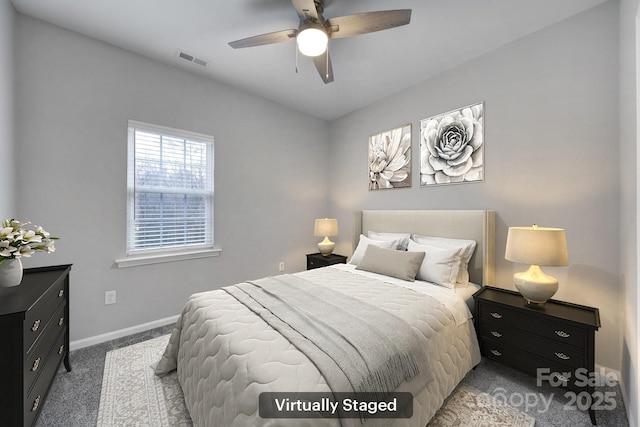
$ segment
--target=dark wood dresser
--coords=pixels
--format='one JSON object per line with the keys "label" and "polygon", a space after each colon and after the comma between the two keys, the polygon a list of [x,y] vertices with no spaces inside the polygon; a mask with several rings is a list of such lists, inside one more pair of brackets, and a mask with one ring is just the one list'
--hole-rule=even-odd
{"label": "dark wood dresser", "polygon": [[[553,300],[549,300],[543,306],[529,305],[518,292],[486,286],[474,294],[475,306],[475,323],[483,356],[530,374],[552,385],[565,387],[577,393],[589,393],[581,398],[581,402],[587,398],[591,403],[595,387],[587,381],[594,372],[595,342],[595,332],[600,326],[599,310],[595,308]],[[592,423],[596,425],[594,407],[589,405],[589,413]]]}
{"label": "dark wood dresser", "polygon": [[62,361],[67,371],[71,370],[69,359],[69,276],[71,265],[56,266],[25,269],[23,279],[20,285],[12,288],[0,288],[0,367],[0,416],[3,420],[0,424],[8,426],[31,426],[35,424],[54,377]]}
{"label": "dark wood dresser", "polygon": [[328,266],[341,263],[346,263],[347,257],[342,255],[332,253],[326,256],[325,256],[320,253],[315,253],[311,254],[307,254],[307,270]]}

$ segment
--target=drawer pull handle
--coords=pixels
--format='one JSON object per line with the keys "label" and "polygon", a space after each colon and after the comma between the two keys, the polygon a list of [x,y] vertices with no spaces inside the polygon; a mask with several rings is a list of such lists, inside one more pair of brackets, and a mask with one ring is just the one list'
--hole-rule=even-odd
{"label": "drawer pull handle", "polygon": [[500,313],[495,312],[491,312],[491,316],[497,319],[499,319],[503,317]]}
{"label": "drawer pull handle", "polygon": [[36,320],[31,328],[32,331],[35,332],[37,331],[40,325],[41,321],[39,320],[40,319]]}
{"label": "drawer pull handle", "polygon": [[31,412],[35,412],[38,409],[40,401],[40,395],[38,395],[34,401],[31,410]]}
{"label": "drawer pull handle", "polygon": [[561,330],[557,330],[556,329],[555,334],[559,336],[559,337],[566,338],[570,337],[570,334],[567,333]]}
{"label": "drawer pull handle", "polygon": [[563,360],[569,360],[570,358],[570,356],[564,355],[566,354],[559,352],[561,353],[555,352],[555,355],[559,358]]}
{"label": "drawer pull handle", "polygon": [[32,367],[31,370],[32,372],[36,372],[38,370],[41,359],[39,356],[34,362]]}
{"label": "drawer pull handle", "polygon": [[560,382],[567,383],[569,380],[570,379],[558,373],[554,373],[554,375]]}
{"label": "drawer pull handle", "polygon": [[498,356],[502,356],[502,353],[500,351],[493,349],[492,348],[491,352],[493,355]]}
{"label": "drawer pull handle", "polygon": [[61,289],[58,294],[58,297],[61,298],[64,296],[64,289]]}
{"label": "drawer pull handle", "polygon": [[64,324],[64,317],[61,317],[59,320],[58,325],[61,326]]}
{"label": "drawer pull handle", "polygon": [[498,337],[498,338],[502,337],[502,334],[496,331],[492,331],[490,332],[494,337]]}
{"label": "drawer pull handle", "polygon": [[62,345],[59,347],[58,354],[62,354],[64,350],[64,345]]}

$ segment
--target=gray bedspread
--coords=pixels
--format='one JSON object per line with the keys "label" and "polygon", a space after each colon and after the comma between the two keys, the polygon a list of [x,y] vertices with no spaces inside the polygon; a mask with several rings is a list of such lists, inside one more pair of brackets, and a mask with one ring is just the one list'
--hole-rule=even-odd
{"label": "gray bedspread", "polygon": [[284,336],[312,361],[324,376],[333,391],[348,392],[390,392],[395,390],[399,384],[418,375],[422,376],[420,383],[425,384],[433,378],[428,366],[425,344],[408,323],[393,314],[367,303],[293,275],[282,275],[234,285],[223,289],[247,307]]}

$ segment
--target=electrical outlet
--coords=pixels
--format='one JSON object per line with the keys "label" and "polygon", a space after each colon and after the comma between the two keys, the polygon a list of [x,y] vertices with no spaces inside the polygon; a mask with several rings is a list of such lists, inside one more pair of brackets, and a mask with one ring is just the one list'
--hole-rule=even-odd
{"label": "electrical outlet", "polygon": [[280,261],[278,266],[278,270],[281,272],[283,272],[285,269],[285,265],[284,261]]}
{"label": "electrical outlet", "polygon": [[104,304],[107,305],[115,304],[116,302],[116,291],[114,290],[110,290],[112,291],[106,291],[105,294],[105,299]]}

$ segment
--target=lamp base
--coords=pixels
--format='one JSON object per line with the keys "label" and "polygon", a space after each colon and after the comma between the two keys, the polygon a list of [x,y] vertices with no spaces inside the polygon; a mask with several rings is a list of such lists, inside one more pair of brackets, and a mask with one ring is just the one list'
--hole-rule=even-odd
{"label": "lamp base", "polygon": [[558,289],[558,281],[553,277],[546,274],[536,265],[531,265],[529,269],[525,272],[516,273],[513,278],[515,286],[528,303],[534,305],[542,305],[556,293]]}
{"label": "lamp base", "polygon": [[326,235],[324,239],[322,242],[321,242],[317,244],[319,251],[323,256],[327,256],[331,254],[333,251],[335,247],[335,243],[329,240],[329,239]]}

